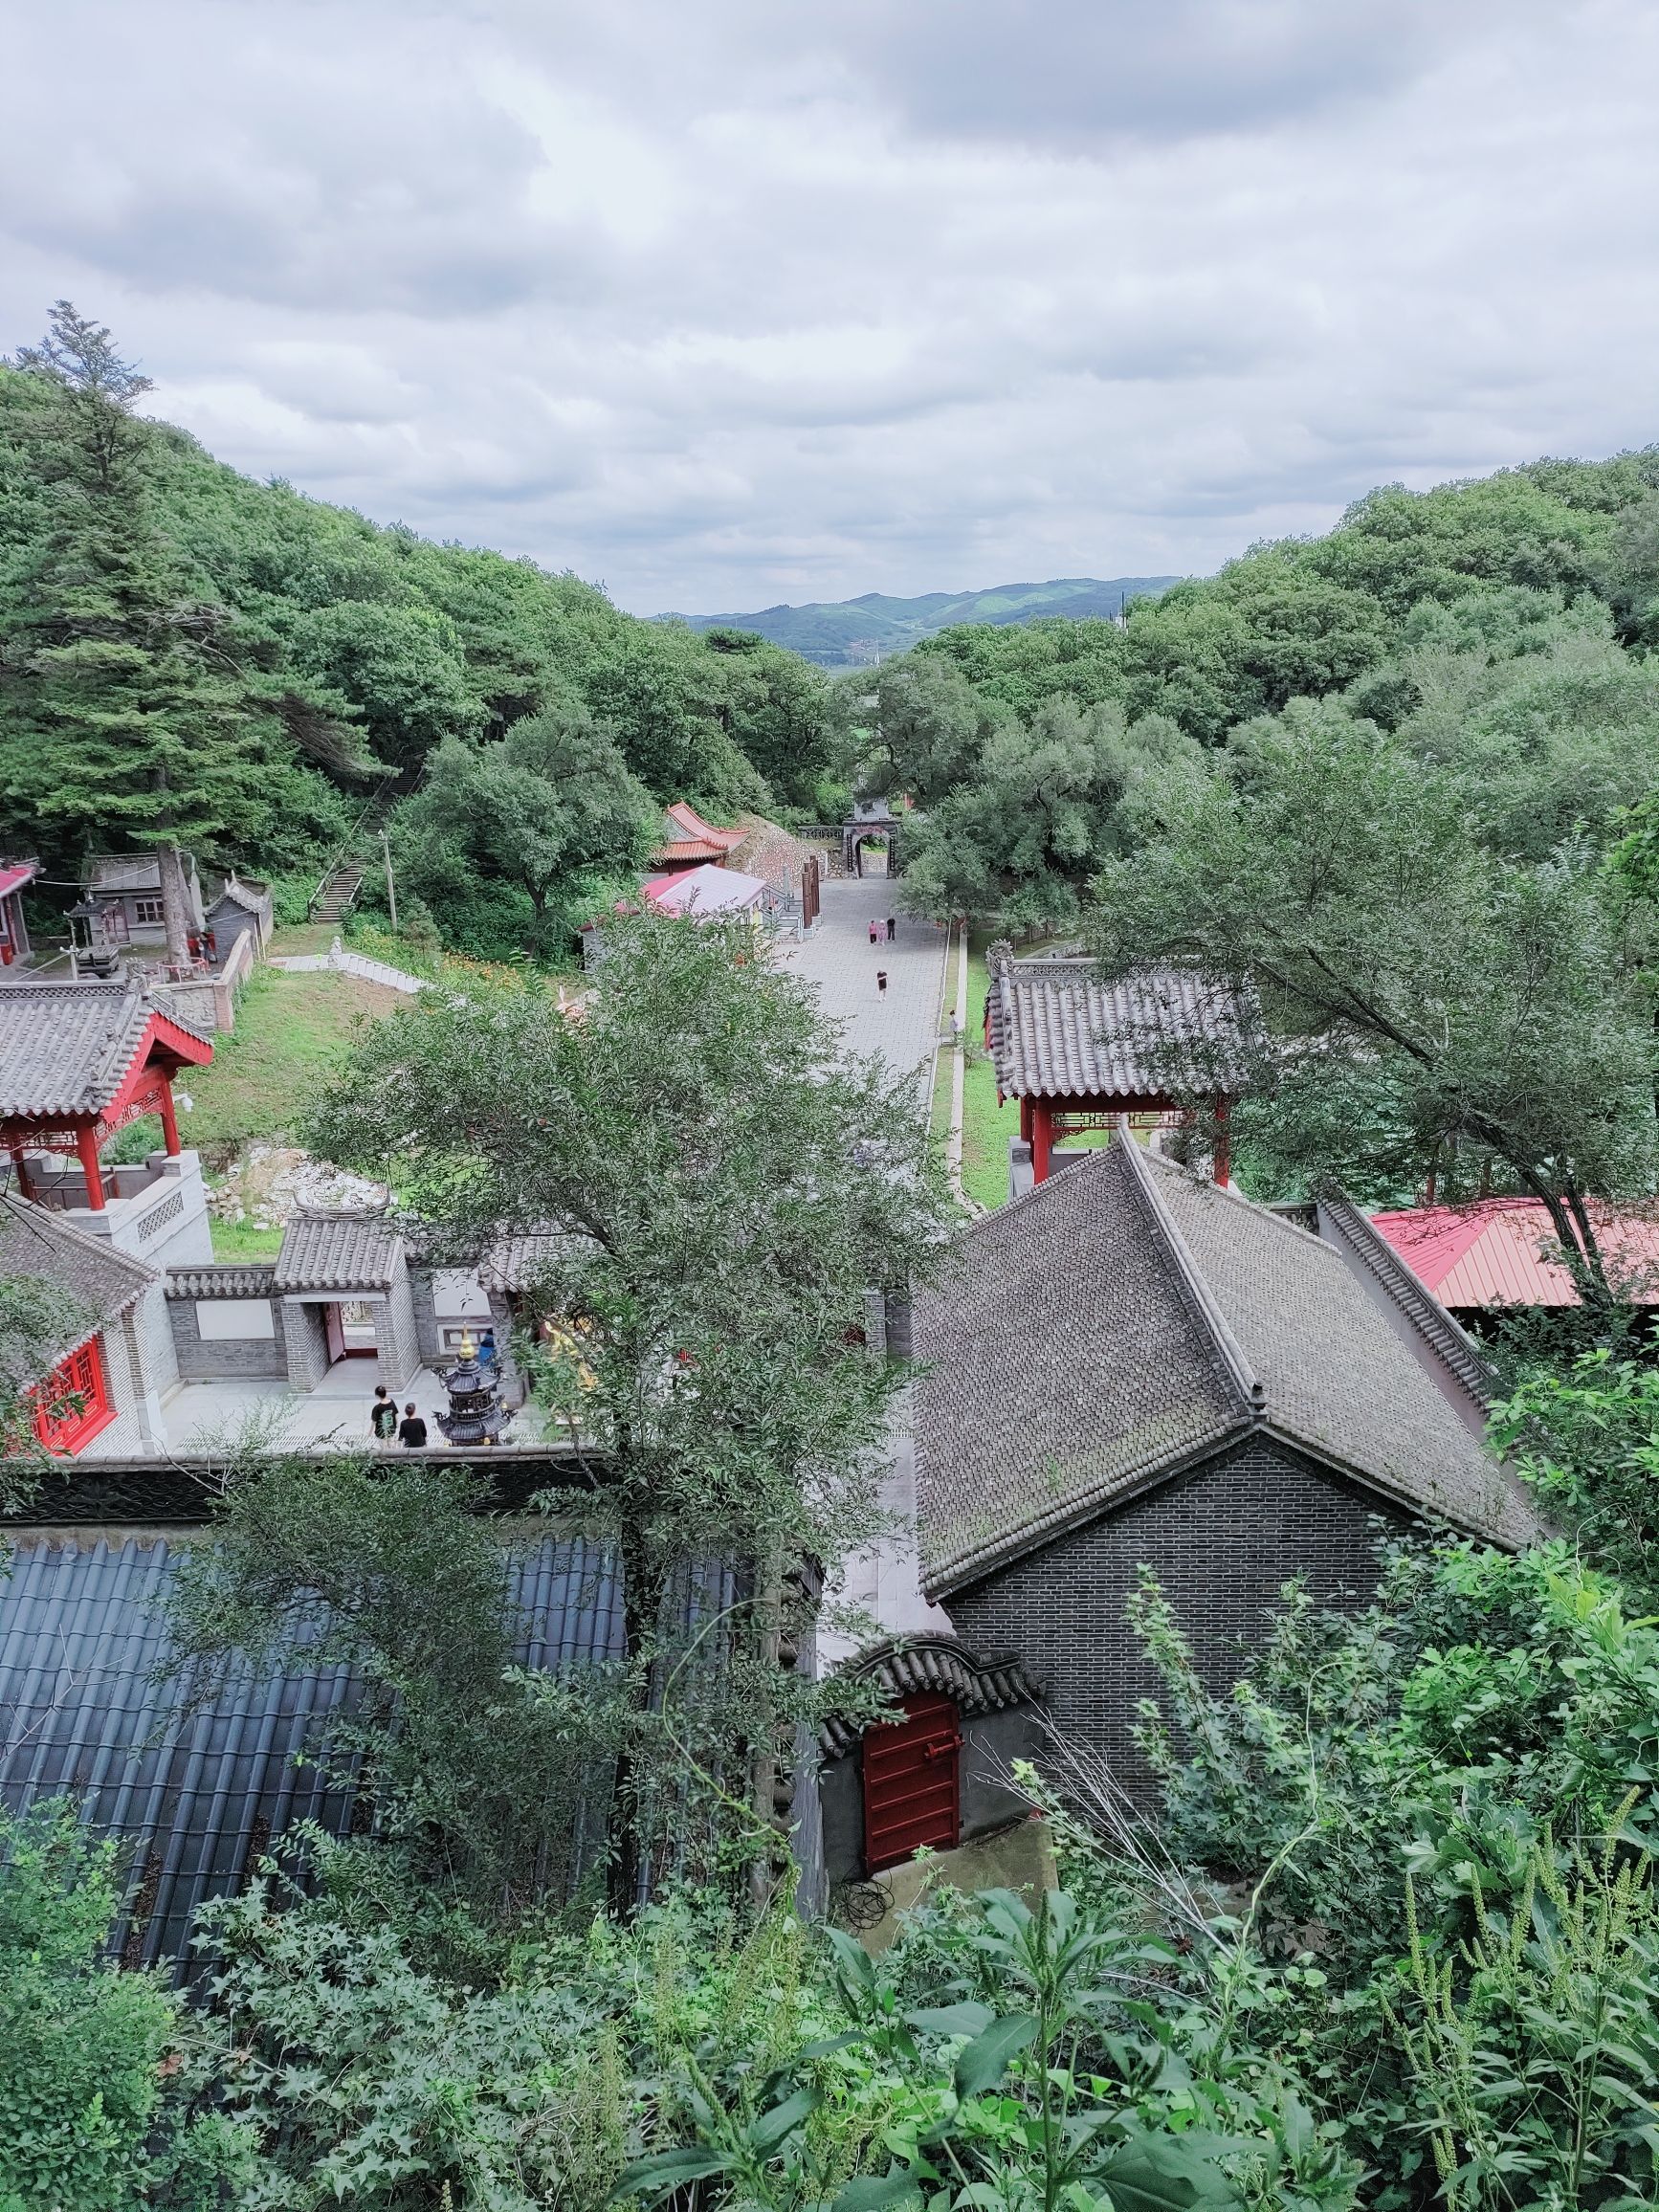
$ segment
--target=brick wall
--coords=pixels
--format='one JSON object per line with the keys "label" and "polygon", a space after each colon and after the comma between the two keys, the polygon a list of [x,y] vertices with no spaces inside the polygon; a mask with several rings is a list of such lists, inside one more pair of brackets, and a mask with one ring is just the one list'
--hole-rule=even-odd
{"label": "brick wall", "polygon": [[1206,1682],[1222,1692],[1237,1678],[1246,1647],[1259,1639],[1282,1583],[1300,1571],[1321,1602],[1362,1604],[1376,1585],[1374,1516],[1386,1511],[1379,1500],[1330,1476],[1286,1448],[1265,1439],[1250,1441],[1207,1466],[1160,1487],[1086,1529],[1072,1533],[945,1601],[959,1636],[980,1650],[1013,1648],[1039,1681],[1055,1723],[1106,1752],[1125,1787],[1144,1786],[1147,1777],[1129,1736],[1138,1703],[1160,1688],[1124,1616],[1142,1562],[1159,1574]]}
{"label": "brick wall", "polygon": [[296,1299],[277,1300],[277,1323],[284,1353],[284,1366],[291,1384],[299,1390],[313,1390],[327,1372],[329,1363],[323,1305],[306,1302]]}
{"label": "brick wall", "polygon": [[407,1267],[398,1267],[384,1304],[374,1308],[381,1379],[396,1389],[410,1381],[422,1363],[415,1310],[412,1302],[409,1272]]}
{"label": "brick wall", "polygon": [[[279,1333],[267,1338],[203,1338],[200,1333],[195,1299],[176,1298],[166,1301],[179,1375],[188,1381],[249,1378],[285,1379],[287,1372],[283,1340]],[[278,1308],[277,1330],[281,1327]]]}

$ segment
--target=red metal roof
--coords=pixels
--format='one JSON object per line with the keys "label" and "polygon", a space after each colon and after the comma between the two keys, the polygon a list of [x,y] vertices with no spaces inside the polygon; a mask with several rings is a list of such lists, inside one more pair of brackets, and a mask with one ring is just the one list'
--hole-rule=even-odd
{"label": "red metal roof", "polygon": [[[1437,1206],[1382,1213],[1372,1217],[1372,1226],[1445,1307],[1465,1309],[1499,1305],[1564,1307],[1580,1301],[1567,1269],[1543,1254],[1558,1242],[1547,1209],[1537,1200],[1510,1196],[1461,1206]],[[1592,1209],[1592,1223],[1599,1246],[1613,1276],[1638,1303],[1659,1303],[1659,1221],[1642,1214]]]}
{"label": "red metal roof", "polygon": [[37,874],[37,865],[33,862],[0,863],[0,898],[5,896],[24,887]]}

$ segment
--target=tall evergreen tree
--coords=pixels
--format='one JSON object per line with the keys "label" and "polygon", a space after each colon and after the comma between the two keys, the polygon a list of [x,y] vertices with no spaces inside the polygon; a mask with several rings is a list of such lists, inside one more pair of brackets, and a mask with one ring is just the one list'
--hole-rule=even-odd
{"label": "tall evergreen tree", "polygon": [[155,523],[149,498],[150,430],[133,411],[149,383],[117,353],[109,332],[59,300],[42,344],[21,349],[15,365],[40,383],[36,452],[48,500],[49,527],[0,587],[0,686],[8,735],[0,759],[0,794],[11,811],[46,834],[79,830],[87,842],[121,836],[158,849],[169,958],[188,958],[182,846],[208,854],[232,854],[257,807],[256,785],[276,737],[268,711],[236,664],[227,610],[201,598]]}

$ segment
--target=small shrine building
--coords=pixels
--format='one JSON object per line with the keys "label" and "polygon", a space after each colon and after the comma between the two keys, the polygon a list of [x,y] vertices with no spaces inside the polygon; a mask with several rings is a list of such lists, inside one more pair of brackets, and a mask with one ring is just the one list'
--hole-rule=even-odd
{"label": "small shrine building", "polygon": [[1139,1124],[1189,1117],[1193,1095],[1211,1095],[1214,1113],[1213,1180],[1224,1184],[1230,1179],[1226,1117],[1239,1082],[1241,1013],[1233,994],[1201,977],[1176,970],[1151,970],[1113,982],[1103,981],[1094,961],[1080,955],[1016,957],[1006,940],[989,947],[984,1042],[994,1063],[1000,1101],[1019,1100],[1021,1148],[1029,1148],[1029,1180],[1020,1174],[1026,1160],[1014,1160],[1016,1188],[1045,1183],[1067,1139],[1086,1131],[1111,1130],[1121,1117]]}

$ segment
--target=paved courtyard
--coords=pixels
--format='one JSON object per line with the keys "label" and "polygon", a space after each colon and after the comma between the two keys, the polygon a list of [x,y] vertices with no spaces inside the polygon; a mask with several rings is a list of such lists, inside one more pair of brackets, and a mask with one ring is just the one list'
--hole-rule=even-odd
{"label": "paved courtyard", "polygon": [[[830,880],[823,885],[821,919],[813,935],[803,943],[785,940],[779,947],[779,964],[817,984],[824,1013],[845,1024],[849,1046],[858,1053],[879,1054],[896,1070],[918,1070],[923,1100],[940,1022],[945,939],[943,927],[904,916],[891,900],[891,885],[881,876],[856,880]],[[883,927],[890,912],[896,917],[896,941],[872,946],[868,940],[869,922],[874,918]],[[885,970],[889,980],[885,995],[877,991],[876,971]]]}
{"label": "paved courtyard", "polygon": [[[377,1360],[339,1361],[313,1391],[294,1392],[267,1380],[188,1382],[170,1392],[161,1405],[167,1449],[183,1454],[194,1449],[224,1449],[256,1435],[260,1443],[357,1449],[369,1441],[369,1410],[380,1371]],[[433,1416],[451,1404],[438,1375],[424,1366],[394,1393],[399,1411],[411,1399],[428,1422],[431,1445],[441,1448],[445,1441]],[[505,1439],[514,1445],[539,1442],[545,1430],[534,1407],[518,1412]],[[100,1456],[96,1443],[84,1456],[91,1462]]]}

